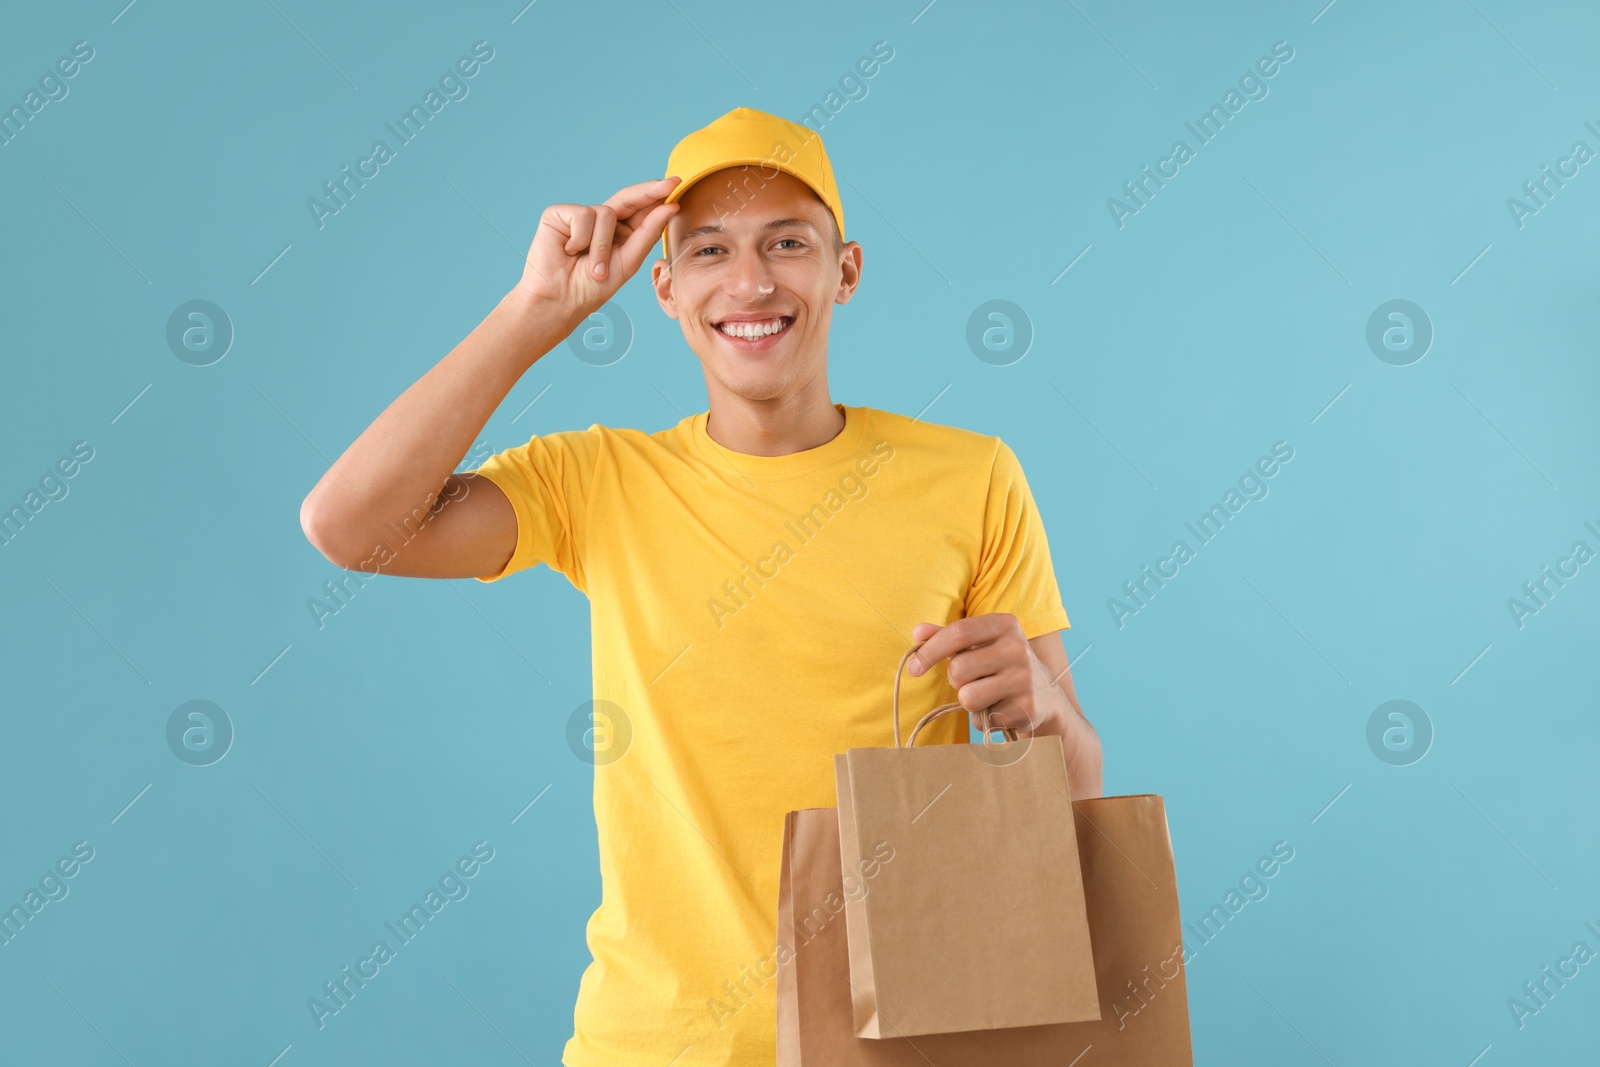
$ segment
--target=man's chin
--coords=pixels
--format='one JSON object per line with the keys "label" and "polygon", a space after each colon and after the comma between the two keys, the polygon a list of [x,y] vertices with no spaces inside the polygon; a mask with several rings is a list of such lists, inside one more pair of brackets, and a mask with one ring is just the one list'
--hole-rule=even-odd
{"label": "man's chin", "polygon": [[783,396],[792,384],[792,376],[785,374],[724,373],[717,378],[725,391],[750,402],[766,402]]}

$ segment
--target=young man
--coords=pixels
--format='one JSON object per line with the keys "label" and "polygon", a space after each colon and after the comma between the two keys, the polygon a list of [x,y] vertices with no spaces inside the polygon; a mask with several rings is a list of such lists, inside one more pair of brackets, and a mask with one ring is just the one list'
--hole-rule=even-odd
{"label": "young man", "polygon": [[[568,1067],[652,1067],[773,1063],[776,977],[797,936],[775,924],[783,815],[791,809],[835,806],[833,755],[852,747],[891,745],[891,691],[902,654],[920,641],[902,686],[903,730],[931,707],[955,700],[1019,732],[1062,736],[1074,798],[1101,794],[1100,742],[1077,706],[1060,632],[1069,625],[1052,571],[1045,532],[1015,454],[998,438],[830,400],[826,365],[832,309],[851,300],[861,280],[862,247],[843,241],[843,211],[829,160],[816,133],[766,113],[740,107],[680,141],[669,157],[666,178],[624,188],[601,205],[555,205],[544,211],[521,280],[469,336],[377,417],[305,499],[300,519],[310,541],[337,565],[407,576],[495,580],[542,562],[566,575],[591,601],[594,698],[622,709],[628,746],[594,761],[602,898],[586,929],[593,962],[581,976]],[[600,426],[537,435],[466,474],[451,473],[512,386],[638,270],[658,236],[667,257],[652,264],[654,294],[702,365],[710,408],[656,433]],[[968,723],[950,715],[933,722],[918,743],[965,743]],[[408,516],[422,531],[396,550],[387,541]]]}

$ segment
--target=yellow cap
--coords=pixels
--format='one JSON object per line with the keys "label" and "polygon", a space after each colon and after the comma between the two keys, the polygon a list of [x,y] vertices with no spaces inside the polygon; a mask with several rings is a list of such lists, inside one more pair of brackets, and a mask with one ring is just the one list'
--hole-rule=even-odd
{"label": "yellow cap", "polygon": [[[720,169],[739,166],[755,167],[751,175],[758,184],[782,171],[807,184],[831,211],[837,224],[841,240],[845,239],[843,211],[832,168],[819,134],[806,127],[756,109],[738,107],[681,139],[670,154],[664,177],[680,176],[681,180],[664,202],[676,202],[695,182]],[[662,237],[663,256],[670,258],[665,230]]]}

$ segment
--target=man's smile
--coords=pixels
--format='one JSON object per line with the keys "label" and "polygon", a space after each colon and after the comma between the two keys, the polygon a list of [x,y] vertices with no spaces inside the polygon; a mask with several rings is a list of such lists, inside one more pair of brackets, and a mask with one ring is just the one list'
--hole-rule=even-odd
{"label": "man's smile", "polygon": [[740,351],[761,351],[772,346],[783,336],[796,320],[793,316],[780,315],[760,318],[752,318],[741,316],[730,317],[714,324],[715,330]]}

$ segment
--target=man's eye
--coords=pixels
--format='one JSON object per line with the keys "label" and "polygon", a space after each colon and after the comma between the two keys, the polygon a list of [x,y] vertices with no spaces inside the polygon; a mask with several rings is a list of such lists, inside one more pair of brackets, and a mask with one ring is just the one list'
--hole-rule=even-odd
{"label": "man's eye", "polygon": [[716,251],[721,250],[716,246],[704,246],[693,253],[694,256],[699,256],[707,252]]}
{"label": "man's eye", "polygon": [[790,238],[780,239],[779,244],[789,243],[791,244],[800,245],[803,243],[798,239]]}

